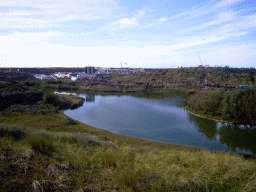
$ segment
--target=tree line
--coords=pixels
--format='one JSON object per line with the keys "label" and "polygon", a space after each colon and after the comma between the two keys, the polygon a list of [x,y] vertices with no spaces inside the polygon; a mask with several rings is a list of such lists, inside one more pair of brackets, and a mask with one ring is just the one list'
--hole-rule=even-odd
{"label": "tree line", "polygon": [[256,89],[251,88],[249,89],[244,89],[228,91],[220,90],[222,91],[216,91],[198,92],[195,94],[190,96],[188,100],[188,105],[192,110],[197,111],[203,112],[205,114],[209,114],[213,116],[220,116],[224,120],[230,120],[241,124],[255,126],[256,124]]}

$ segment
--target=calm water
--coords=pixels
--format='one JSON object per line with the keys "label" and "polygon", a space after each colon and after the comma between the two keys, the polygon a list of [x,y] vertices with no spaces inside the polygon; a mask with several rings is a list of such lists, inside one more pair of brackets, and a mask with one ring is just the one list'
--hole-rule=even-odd
{"label": "calm water", "polygon": [[187,96],[176,93],[166,95],[162,94],[148,95],[96,95],[85,93],[77,95],[86,99],[84,105],[78,109],[65,111],[65,114],[70,117],[86,124],[113,132],[126,135],[147,139],[157,141],[200,147],[215,150],[225,150],[230,151],[256,154],[256,149],[255,145],[256,137],[256,130],[251,129],[228,124],[224,124],[195,116],[185,111],[182,107],[185,106]]}

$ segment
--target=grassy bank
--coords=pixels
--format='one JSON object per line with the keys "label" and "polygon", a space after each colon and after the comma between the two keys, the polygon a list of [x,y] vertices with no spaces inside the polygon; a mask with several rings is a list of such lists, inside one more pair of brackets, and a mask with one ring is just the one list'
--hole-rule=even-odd
{"label": "grassy bank", "polygon": [[186,111],[192,114],[205,118],[217,121],[223,121],[222,117],[220,116],[213,116],[209,114],[206,114],[202,111],[195,111],[188,106],[186,106],[184,107]]}
{"label": "grassy bank", "polygon": [[185,146],[148,141],[112,133],[83,124],[69,118],[62,113],[57,113],[38,115],[18,112],[14,113],[4,113],[0,115],[0,183],[2,191],[33,191],[37,190],[54,191],[168,191],[256,191],[256,160],[245,160],[240,155],[220,152],[212,152],[208,150]]}
{"label": "grassy bank", "polygon": [[47,93],[49,94],[45,94],[43,99],[45,103],[49,103],[54,105],[59,109],[74,109],[80,106],[82,106],[83,102],[84,102],[84,98],[79,97],[75,95],[71,95],[57,94]]}

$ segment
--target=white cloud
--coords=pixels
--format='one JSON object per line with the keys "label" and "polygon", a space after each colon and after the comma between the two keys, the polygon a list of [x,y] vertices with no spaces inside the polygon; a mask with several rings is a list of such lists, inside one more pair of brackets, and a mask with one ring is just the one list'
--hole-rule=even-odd
{"label": "white cloud", "polygon": [[215,4],[214,5],[215,0],[212,0],[212,1],[204,3],[187,10],[183,12],[172,16],[167,19],[169,20],[178,21],[181,19],[186,21],[198,18],[215,13],[222,13],[219,11],[223,11],[223,8],[240,3],[241,2],[246,0],[224,0],[219,3]]}
{"label": "white cloud", "polygon": [[215,42],[228,39],[234,37],[242,36],[247,34],[247,32],[242,32],[238,33],[230,33],[222,35],[212,35],[196,37],[193,38],[193,37],[185,39],[184,39],[182,43],[178,43],[171,45],[166,46],[162,45],[156,46],[151,46],[145,47],[148,49],[152,50],[157,50],[157,51],[161,50],[159,54],[167,54],[172,51],[175,50],[191,48],[194,48],[198,46],[205,45]]}
{"label": "white cloud", "polygon": [[168,19],[166,18],[161,18],[159,19],[155,22],[151,23],[146,26],[147,27],[157,26],[157,25],[166,21]]}
{"label": "white cloud", "polygon": [[238,22],[233,26],[237,29],[242,30],[246,29],[255,28],[256,26],[256,14],[251,14],[253,15],[249,15],[245,16],[243,21]]}
{"label": "white cloud", "polygon": [[[10,7],[11,12],[3,13],[0,14],[6,17],[12,18],[12,16],[18,16],[22,17],[27,16],[31,16],[31,19],[35,19],[35,17],[41,18],[43,16],[52,22],[56,21],[61,22],[61,19],[65,18],[69,18],[70,15],[76,15],[77,18],[95,19],[99,19],[108,17],[115,11],[119,10],[119,6],[116,0],[36,0],[38,1],[30,0],[24,0],[20,1],[16,0],[6,1],[6,5]],[[15,28],[15,24],[11,27]]]}
{"label": "white cloud", "polygon": [[233,20],[235,15],[236,15],[240,12],[239,11],[235,12],[228,11],[230,12],[224,12],[218,13],[218,20],[221,22],[227,22]]}
{"label": "white cloud", "polygon": [[232,11],[228,12],[224,12],[220,13],[216,16],[216,19],[210,22],[206,23],[202,25],[197,26],[193,28],[188,29],[187,31],[192,31],[202,29],[213,26],[214,25],[216,25],[229,22],[235,19],[236,15],[240,12],[239,11],[235,12],[231,12]]}
{"label": "white cloud", "polygon": [[23,1],[17,0],[13,0],[11,1],[7,1],[3,4],[11,6],[16,6],[41,7],[45,6],[46,7],[60,7],[67,6],[74,7],[72,6],[88,7],[95,8],[93,7],[111,8],[117,8],[118,6],[118,4],[116,0],[35,0],[21,0]]}
{"label": "white cloud", "polygon": [[[56,36],[61,36],[61,33],[53,32],[49,32],[45,33],[28,33],[26,34],[18,33],[8,36],[4,36],[0,37],[0,42],[2,46],[0,48],[1,55],[0,56],[0,63],[6,65],[26,67],[36,67],[40,66],[49,67],[64,67],[78,65],[82,66],[89,65],[111,67],[119,67],[120,60],[128,63],[130,67],[133,66],[145,66],[143,65],[159,67],[156,64],[164,66],[164,63],[169,63],[182,65],[184,66],[193,61],[197,57],[187,57],[185,52],[195,49],[199,46],[208,44],[233,37],[244,35],[243,33],[234,33],[219,37],[211,36],[205,37],[205,39],[200,39],[201,37],[190,42],[179,43],[168,46],[150,46],[138,48],[139,47],[129,47],[125,48],[120,46],[109,46],[87,47],[77,47],[58,45],[53,45],[46,42],[43,40]],[[252,57],[255,52],[251,47],[249,52],[247,48],[247,52],[251,54],[240,55],[240,60],[245,56],[251,55]],[[234,55],[232,51],[225,50]],[[233,62],[232,58],[229,62]],[[217,62],[224,61],[223,59]],[[210,61],[208,58],[208,64]]]}
{"label": "white cloud", "polygon": [[217,5],[220,7],[225,7],[240,3],[241,2],[246,0],[224,0]]}
{"label": "white cloud", "polygon": [[138,20],[135,18],[122,18],[115,22],[109,24],[102,29],[103,31],[107,31],[111,34],[113,35],[116,32],[120,31],[124,29],[133,27],[139,24]]}
{"label": "white cloud", "polygon": [[48,21],[37,19],[26,18],[18,17],[13,17],[11,18],[0,18],[0,28],[10,28],[14,26],[16,27],[14,28],[23,28],[40,27],[44,27],[47,22]]}
{"label": "white cloud", "polygon": [[54,14],[59,14],[60,12],[60,11],[56,9],[52,9],[48,11],[45,12],[51,15]]}
{"label": "white cloud", "polygon": [[144,14],[145,16],[146,10],[144,9],[140,9],[142,10],[138,10],[134,17],[128,18],[123,18],[109,24],[102,29],[105,31],[110,31],[112,35],[114,30],[116,32],[127,28],[129,28],[134,27],[140,24],[139,19],[141,19]]}
{"label": "white cloud", "polygon": [[5,13],[3,12],[1,13],[0,11],[0,15],[3,16],[9,16],[7,17],[12,16],[29,16],[37,14],[37,12],[33,11],[34,12],[28,11],[18,11],[16,12],[9,12]]}
{"label": "white cloud", "polygon": [[156,21],[159,23],[164,22],[168,19],[164,18],[160,18],[160,19]]}
{"label": "white cloud", "polygon": [[139,18],[143,16],[144,14],[145,16],[146,10],[144,9],[140,10],[139,10],[136,15],[137,18]]}
{"label": "white cloud", "polygon": [[138,20],[135,18],[127,19],[129,18],[126,18],[119,20],[121,24],[128,25],[134,25],[132,26],[137,25],[138,25]]}
{"label": "white cloud", "polygon": [[[226,0],[219,3],[214,1],[206,2],[179,14],[172,16],[163,15],[157,16],[148,14],[149,10],[143,9],[137,10],[130,12],[121,11],[117,14],[109,14],[120,8],[116,0],[83,0],[71,1],[72,0],[33,1],[29,0],[19,1],[14,0],[9,3],[17,6],[17,10],[11,9],[10,12],[2,12],[0,19],[0,29],[6,29],[12,27],[16,30],[20,28],[35,29],[39,28],[44,29],[51,27],[61,31],[63,26],[68,26],[65,30],[67,34],[45,32],[47,33],[15,33],[9,36],[0,36],[0,53],[0,63],[12,64],[12,66],[25,64],[31,67],[40,66],[64,66],[83,65],[88,64],[98,66],[104,66],[108,60],[108,65],[118,67],[121,60],[135,66],[154,65],[157,67],[165,64],[182,65],[198,64],[198,57],[193,53],[202,48],[209,57],[200,55],[208,64],[215,62],[219,64],[222,62],[237,63],[237,61],[246,61],[250,64],[255,57],[255,47],[243,48],[239,58],[234,55],[231,50],[235,51],[229,42],[235,42],[239,44],[240,37],[253,33],[256,26],[256,14],[249,15],[249,9],[238,8],[234,9],[230,6],[238,4],[242,0]],[[218,49],[226,51],[227,55],[215,57],[208,49],[217,44],[222,45],[225,49],[221,47]],[[19,8],[19,3],[29,8]],[[62,41],[69,46],[61,45]],[[218,52],[217,48],[213,52],[217,54]],[[73,31],[68,34],[68,30]],[[231,57],[237,58],[236,61]],[[111,19],[107,17],[111,15]]]}
{"label": "white cloud", "polygon": [[11,46],[17,42],[19,44],[23,43],[25,44],[36,43],[34,42],[40,43],[38,42],[44,43],[43,39],[45,39],[53,37],[62,35],[62,33],[58,32],[50,32],[32,33],[25,33],[15,32],[14,34],[6,36],[0,36],[0,43],[7,43]]}

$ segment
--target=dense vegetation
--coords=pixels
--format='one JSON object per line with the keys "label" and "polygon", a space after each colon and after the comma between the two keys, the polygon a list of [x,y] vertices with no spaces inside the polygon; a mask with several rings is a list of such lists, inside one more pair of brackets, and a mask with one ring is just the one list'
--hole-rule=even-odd
{"label": "dense vegetation", "polygon": [[54,105],[58,109],[74,109],[82,105],[84,101],[84,99],[83,98],[72,95],[69,96],[65,95],[59,95],[51,93],[45,93],[43,97],[43,102],[46,103]]}
{"label": "dense vegetation", "polygon": [[123,83],[116,81],[107,80],[103,80],[89,81],[90,80],[84,81],[73,81],[65,79],[60,79],[56,80],[53,80],[31,81],[29,86],[36,87],[43,89],[61,91],[91,91],[112,92],[121,92],[138,91],[142,91],[149,90],[144,88],[147,86],[144,86],[133,84],[128,85],[127,83]]}
{"label": "dense vegetation", "polygon": [[8,70],[4,72],[1,72],[2,71],[4,70],[0,68],[0,77],[0,81],[4,81],[8,80],[15,81],[23,81],[25,80],[28,81],[37,79],[33,76],[33,74],[25,72],[21,72],[13,71],[13,72]]}
{"label": "dense vegetation", "polygon": [[82,105],[85,99],[72,95],[72,96],[61,95],[57,95],[44,90],[39,87],[33,86],[33,82],[40,82],[38,81],[25,82],[5,81],[0,81],[0,111],[7,112],[21,112],[33,114],[43,114],[56,113],[58,110],[71,108],[72,109],[76,108]]}
{"label": "dense vegetation", "polygon": [[204,83],[222,85],[236,86],[243,85],[248,85],[252,86],[255,85],[256,73],[256,69],[250,69],[228,68],[216,68],[210,67],[206,68],[202,67],[191,67],[189,68],[182,68],[168,69],[164,69],[158,72],[150,72],[138,74],[130,75],[115,75],[108,78],[113,79],[118,79],[123,81],[142,82],[151,82],[161,84],[172,83],[176,83],[191,82],[195,84]]}
{"label": "dense vegetation", "polygon": [[213,116],[220,116],[222,119],[227,120],[235,121],[235,122],[247,125],[256,125],[256,89],[238,89],[240,90],[224,91],[225,90],[219,91],[212,91],[204,92],[206,91],[198,92],[190,97],[188,101],[188,105],[192,110],[201,112],[205,114],[209,114]]}

